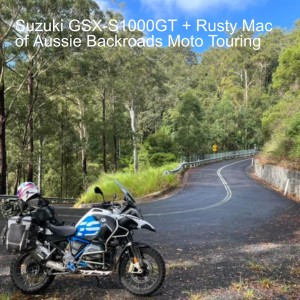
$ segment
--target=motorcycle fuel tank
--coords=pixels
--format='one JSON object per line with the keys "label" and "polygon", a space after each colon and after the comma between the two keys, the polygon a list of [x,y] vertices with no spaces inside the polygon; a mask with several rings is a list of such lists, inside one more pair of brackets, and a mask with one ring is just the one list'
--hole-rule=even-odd
{"label": "motorcycle fuel tank", "polygon": [[105,241],[112,233],[115,230],[116,226],[116,221],[112,217],[105,215],[98,214],[94,215],[88,215],[82,218],[76,226],[76,232],[75,237],[80,238],[87,240],[92,240],[98,238]]}
{"label": "motorcycle fuel tank", "polygon": [[76,237],[88,240],[92,240],[96,238],[99,234],[102,227],[101,221],[97,220],[93,215],[89,215],[81,220],[79,224],[76,225],[76,233],[75,235]]}

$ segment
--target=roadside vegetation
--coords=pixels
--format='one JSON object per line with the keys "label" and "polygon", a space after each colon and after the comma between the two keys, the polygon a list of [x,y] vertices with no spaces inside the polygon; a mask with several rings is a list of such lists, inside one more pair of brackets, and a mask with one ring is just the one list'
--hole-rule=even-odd
{"label": "roadside vegetation", "polygon": [[[203,53],[197,53],[190,48],[178,47],[161,48],[99,47],[60,48],[50,47],[39,48],[32,45],[37,33],[30,33],[29,45],[19,48],[15,44],[15,40],[26,32],[14,25],[16,20],[50,23],[53,19],[60,20],[101,20],[105,23],[112,19],[123,20],[122,13],[115,11],[105,11],[93,0],[55,2],[51,0],[37,1],[1,0],[0,53],[0,168],[0,194],[15,194],[17,185],[24,180],[37,182],[44,196],[77,197],[98,179],[100,174],[127,171],[142,172],[150,167],[158,167],[171,162],[200,158],[207,153],[212,153],[212,145],[217,143],[219,152],[266,146],[262,155],[277,162],[287,160],[297,164],[300,158],[299,102],[300,76],[300,21],[296,22],[295,26],[290,32],[277,28],[261,36],[261,50],[244,47],[224,48],[211,48]],[[64,30],[60,37],[77,37],[85,40],[88,33],[81,31],[75,33]],[[143,34],[129,31],[121,33],[127,38]],[[96,36],[111,37],[111,33],[94,31]],[[47,38],[56,38],[57,32],[47,32]]]}
{"label": "roadside vegetation", "polygon": [[283,165],[281,166],[300,170],[300,94],[293,95],[288,92],[275,106],[266,113],[263,119],[263,128],[267,138],[267,142],[263,148],[262,159],[269,163]]}
{"label": "roadside vegetation", "polygon": [[94,187],[99,186],[103,191],[106,201],[112,201],[114,193],[116,193],[119,200],[123,199],[123,195],[118,186],[114,183],[114,179],[120,181],[131,193],[135,197],[139,197],[160,191],[177,187],[180,182],[180,175],[176,174],[165,175],[163,171],[174,169],[178,164],[174,163],[158,167],[150,167],[137,173],[129,172],[103,173],[95,183],[91,185],[87,192],[82,194],[77,203],[76,206],[80,204],[87,203],[100,202],[103,200],[101,195],[95,194]]}
{"label": "roadside vegetation", "polygon": [[10,300],[11,298],[10,294],[6,293],[0,293],[0,300]]}
{"label": "roadside vegetation", "polygon": [[263,149],[263,156],[270,162],[283,165],[300,170],[300,29],[300,22],[298,21],[297,26],[297,30],[292,33],[289,37],[289,44],[281,53],[278,59],[279,63],[273,77],[273,88],[280,96],[279,101],[272,106],[263,114],[262,123],[262,128],[266,143]]}

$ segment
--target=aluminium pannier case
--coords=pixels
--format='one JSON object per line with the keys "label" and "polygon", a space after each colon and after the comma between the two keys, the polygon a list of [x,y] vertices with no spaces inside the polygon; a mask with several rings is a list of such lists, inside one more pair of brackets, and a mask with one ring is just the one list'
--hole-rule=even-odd
{"label": "aluminium pannier case", "polygon": [[17,216],[13,216],[15,217],[11,217],[8,221],[8,228],[6,240],[6,247],[8,251],[23,251],[28,249],[32,246],[30,241],[29,238],[30,229],[32,224],[32,218],[29,216],[23,217]]}

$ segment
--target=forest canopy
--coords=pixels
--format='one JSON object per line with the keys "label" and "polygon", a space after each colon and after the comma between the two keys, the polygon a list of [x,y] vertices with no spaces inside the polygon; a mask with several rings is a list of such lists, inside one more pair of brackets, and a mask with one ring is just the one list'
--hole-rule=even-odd
{"label": "forest canopy", "polygon": [[[97,17],[108,22],[112,18],[122,20],[120,13],[113,11],[103,11],[93,0],[31,1],[1,0],[0,26],[0,194],[14,193],[19,183],[26,180],[37,182],[44,194],[49,196],[76,197],[103,173],[119,170],[132,172],[177,161],[202,158],[204,154],[212,152],[211,146],[217,143],[219,152],[259,147],[266,157],[276,161],[287,160],[300,165],[300,26],[298,21],[291,32],[276,29],[261,35],[261,48],[257,50],[247,47],[211,48],[203,53],[196,53],[192,48],[176,47],[156,48],[124,47],[120,48],[94,47],[16,47],[12,41],[23,33],[14,26],[17,19],[30,20],[49,20],[55,18],[93,19]],[[102,39],[111,38],[107,33],[95,32]],[[136,32],[124,33],[124,38],[141,35]],[[62,32],[47,33],[52,39]],[[79,33],[81,39],[85,38],[84,33]]]}

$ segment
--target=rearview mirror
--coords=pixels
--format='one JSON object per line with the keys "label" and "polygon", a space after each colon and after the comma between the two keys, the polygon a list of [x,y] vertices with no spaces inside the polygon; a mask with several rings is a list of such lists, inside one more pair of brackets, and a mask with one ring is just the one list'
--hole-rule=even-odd
{"label": "rearview mirror", "polygon": [[102,195],[102,196],[104,199],[104,195],[102,191],[99,187],[95,187],[94,190],[95,193],[98,194]]}

